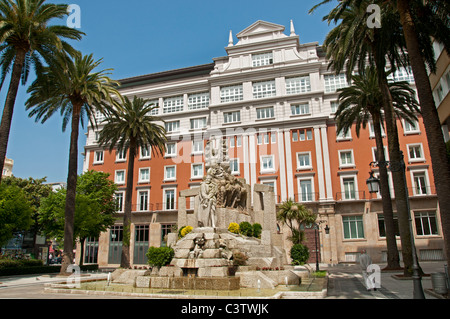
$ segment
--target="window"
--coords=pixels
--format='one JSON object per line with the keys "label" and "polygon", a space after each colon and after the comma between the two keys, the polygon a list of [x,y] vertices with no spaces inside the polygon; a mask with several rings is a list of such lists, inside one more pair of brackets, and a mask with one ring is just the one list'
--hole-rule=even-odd
{"label": "window", "polygon": [[297,153],[297,169],[310,169],[312,168],[311,161],[311,155],[308,151],[308,153]]}
{"label": "window", "polygon": [[408,145],[408,150],[409,162],[413,162],[424,161],[424,158],[421,144],[415,144],[411,145]]}
{"label": "window", "polygon": [[165,189],[164,192],[164,210],[174,210],[175,208],[175,189]]}
{"label": "window", "polygon": [[148,190],[138,191],[138,211],[148,211],[149,196],[149,192]]}
{"label": "window", "polygon": [[150,147],[147,145],[145,146],[140,148],[140,159],[150,159],[151,155]]}
{"label": "window", "polygon": [[298,140],[298,131],[293,131],[292,134],[292,138],[293,142],[297,142]]}
{"label": "window", "polygon": [[276,92],[275,81],[273,80],[269,81],[267,81],[257,82],[253,83],[253,98],[257,99],[262,98],[271,97],[276,95]]}
{"label": "window", "polygon": [[199,129],[203,129],[206,128],[207,124],[207,120],[206,117],[202,117],[204,118],[191,119],[190,122],[190,126],[191,130]]}
{"label": "window", "polygon": [[201,109],[209,107],[210,101],[210,94],[209,92],[206,92],[202,93],[192,94],[188,95],[188,110],[194,110]]}
{"label": "window", "polygon": [[263,119],[274,118],[274,108],[272,107],[267,107],[263,108],[260,108],[256,109],[257,119]]}
{"label": "window", "polygon": [[241,121],[240,115],[240,111],[236,111],[232,112],[228,112],[224,113],[224,122],[225,124],[230,123],[236,123]]}
{"label": "window", "polygon": [[174,121],[170,122],[166,122],[165,125],[165,129],[167,133],[178,132],[180,129],[180,121]]}
{"label": "window", "polygon": [[221,96],[221,103],[239,101],[243,100],[243,85],[241,84],[239,85],[221,87],[220,98]]}
{"label": "window", "polygon": [[305,131],[304,129],[300,129],[299,132],[299,140],[301,141],[305,141],[306,139]]}
{"label": "window", "polygon": [[312,140],[313,138],[312,134],[312,130],[306,130],[307,136],[306,135],[307,139],[308,140]]}
{"label": "window", "polygon": [[277,133],[273,132],[272,131],[270,135],[271,137],[271,144],[276,144],[277,138]]}
{"label": "window", "polygon": [[269,144],[269,135],[267,133],[265,134],[262,133],[257,135],[257,144],[259,145],[263,144],[263,140],[264,142],[264,144]]}
{"label": "window", "polygon": [[240,174],[239,165],[239,160],[237,159],[230,159],[230,165],[231,173],[234,175],[238,175]]}
{"label": "window", "polygon": [[199,154],[203,153],[203,149],[204,143],[201,139],[201,141],[193,141],[192,152],[194,154]]}
{"label": "window", "polygon": [[413,120],[413,122],[411,123],[405,120],[403,120],[404,126],[404,133],[407,134],[411,134],[420,133],[419,126],[417,121]]}
{"label": "window", "polygon": [[116,153],[116,162],[121,162],[126,161],[127,150],[117,150]]}
{"label": "window", "polygon": [[310,92],[311,90],[310,77],[309,75],[307,76],[303,76],[290,78],[286,78],[286,94],[296,94]]}
{"label": "window", "polygon": [[140,168],[139,171],[139,182],[150,182],[150,168]]}
{"label": "window", "polygon": [[115,171],[115,183],[118,184],[125,184],[125,170],[119,170]]}
{"label": "window", "polygon": [[301,179],[303,180],[299,180],[299,187],[300,193],[299,200],[302,202],[309,202],[314,201],[313,192],[313,183],[311,179]]}
{"label": "window", "polygon": [[202,178],[203,178],[203,164],[192,164],[192,167],[191,178],[195,179]]}
{"label": "window", "polygon": [[331,113],[335,113],[338,109],[339,105],[339,102],[335,101],[331,101]]}
{"label": "window", "polygon": [[324,76],[325,84],[325,92],[328,93],[334,92],[341,88],[347,87],[348,85],[347,80],[345,74],[341,74],[337,75],[332,74],[330,75],[326,75]]}
{"label": "window", "polygon": [[[375,132],[374,125],[372,121],[369,121],[369,136],[372,138],[376,137],[375,136]],[[382,137],[386,136],[385,135],[384,129],[382,125],[380,125],[380,126]]]}
{"label": "window", "polygon": [[355,178],[353,177],[347,177],[342,179],[343,193],[343,199],[348,200],[357,199],[356,192],[356,187]]}
{"label": "window", "polygon": [[[382,237],[386,237],[386,233],[384,216],[383,214],[379,214],[378,216],[378,220],[379,236]],[[393,217],[394,225],[394,230],[395,236],[400,236],[399,228],[398,223],[398,218],[395,214]]]}
{"label": "window", "polygon": [[236,139],[236,147],[241,147],[242,145],[242,136],[237,136]]}
{"label": "window", "polygon": [[364,238],[363,216],[344,216],[342,217],[343,221],[344,239],[353,239]]}
{"label": "window", "polygon": [[268,53],[257,54],[253,54],[252,57],[252,63],[253,67],[255,67],[269,65],[273,64],[273,53],[271,52],[266,52]]}
{"label": "window", "polygon": [[414,189],[414,195],[425,195],[428,193],[427,188],[428,190],[427,183],[426,173],[425,171],[421,171],[419,172],[412,172]]}
{"label": "window", "polygon": [[392,76],[392,72],[388,77],[389,80],[394,80],[395,82],[406,81],[409,83],[413,83],[415,82],[413,73],[411,67],[405,68],[401,67],[395,71],[393,75]]}
{"label": "window", "polygon": [[95,113],[95,120],[98,122],[96,123],[100,123],[104,121],[106,117],[103,113],[97,110]]}
{"label": "window", "polygon": [[118,212],[123,212],[124,197],[124,193],[123,192],[119,192],[115,194],[116,210]]}
{"label": "window", "polygon": [[339,151],[340,168],[341,167],[350,167],[354,166],[353,155],[353,151],[351,150],[346,150],[344,151]]}
{"label": "window", "polygon": [[310,110],[309,103],[301,103],[303,104],[293,105],[291,107],[291,114],[294,115],[301,115],[310,114]]}
{"label": "window", "polygon": [[150,115],[158,115],[159,113],[159,99],[154,99],[156,100],[149,101],[147,104],[147,105],[152,107],[152,110],[150,111]]}
{"label": "window", "polygon": [[416,232],[418,236],[434,235],[438,235],[438,230],[437,223],[436,212],[414,212],[415,220]]}
{"label": "window", "polygon": [[165,158],[166,157],[175,157],[177,154],[177,143],[167,143],[166,148]]}
{"label": "window", "polygon": [[166,114],[183,111],[184,105],[184,97],[182,96],[178,96],[174,97],[164,98],[163,113]]}
{"label": "window", "polygon": [[94,164],[102,164],[104,161],[104,152],[102,151],[95,151],[94,160]]}
{"label": "window", "polygon": [[273,172],[274,170],[274,159],[273,155],[270,155],[266,156],[262,156],[261,159],[261,172]]}
{"label": "window", "polygon": [[165,181],[172,181],[176,179],[176,166],[166,166],[165,169]]}
{"label": "window", "polygon": [[337,140],[346,140],[351,139],[351,133],[350,129],[346,131],[342,130],[337,134]]}

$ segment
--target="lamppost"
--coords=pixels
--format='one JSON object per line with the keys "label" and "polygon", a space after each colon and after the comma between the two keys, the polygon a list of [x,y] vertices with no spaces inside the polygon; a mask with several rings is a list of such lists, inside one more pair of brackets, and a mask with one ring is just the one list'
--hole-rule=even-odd
{"label": "lamppost", "polygon": [[[425,299],[421,278],[419,271],[419,267],[415,245],[412,225],[412,221],[410,209],[409,196],[406,180],[404,177],[404,185],[406,193],[406,205],[409,218],[410,236],[411,240],[412,252],[413,266],[412,264],[413,274],[412,276],[414,285],[413,286],[413,295],[414,299]],[[401,152],[401,160],[397,162],[395,161],[386,161],[372,162],[369,164],[371,168],[374,167],[385,167],[392,172],[401,172],[405,177],[406,167],[404,160],[403,152]],[[372,175],[375,173],[371,169],[370,176],[366,182],[370,193],[377,193],[379,190],[380,181]]]}

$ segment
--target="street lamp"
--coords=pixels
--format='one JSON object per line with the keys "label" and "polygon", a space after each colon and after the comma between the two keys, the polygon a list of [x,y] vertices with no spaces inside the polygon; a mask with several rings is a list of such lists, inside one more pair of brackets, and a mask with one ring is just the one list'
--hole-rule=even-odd
{"label": "street lamp", "polygon": [[[412,252],[413,266],[412,264],[413,273],[412,277],[414,282],[413,291],[413,295],[414,299],[425,299],[421,278],[419,271],[419,267],[414,238],[412,224],[409,199],[409,195],[407,186],[405,173],[406,171],[406,165],[405,165],[403,152],[400,151],[401,155],[401,160],[397,162],[395,161],[386,161],[372,162],[369,164],[371,168],[374,167],[378,167],[382,166],[388,168],[392,172],[402,172],[404,179],[404,185],[406,193],[406,205],[409,218],[410,236],[411,240]],[[379,180],[373,176],[374,172],[371,170],[369,179],[367,179],[366,183],[369,189],[369,193],[377,193],[379,190]]]}

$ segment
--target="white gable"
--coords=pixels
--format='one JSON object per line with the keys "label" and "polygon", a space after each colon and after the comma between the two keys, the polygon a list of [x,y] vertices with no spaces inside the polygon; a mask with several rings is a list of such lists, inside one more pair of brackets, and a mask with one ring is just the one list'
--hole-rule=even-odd
{"label": "white gable", "polygon": [[287,37],[284,33],[285,27],[281,25],[259,20],[236,35],[239,40],[237,45],[241,44],[245,44],[267,40]]}

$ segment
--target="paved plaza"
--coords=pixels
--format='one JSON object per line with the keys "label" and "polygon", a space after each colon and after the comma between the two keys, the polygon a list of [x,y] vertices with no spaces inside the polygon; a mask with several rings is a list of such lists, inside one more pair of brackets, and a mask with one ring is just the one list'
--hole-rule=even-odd
{"label": "paved plaza", "polygon": [[[399,280],[392,277],[395,274],[401,274],[398,272],[382,272],[381,277],[381,288],[376,291],[367,291],[364,285],[361,271],[359,265],[336,265],[332,266],[324,265],[320,265],[321,270],[328,270],[329,274],[328,289],[327,295],[323,299],[413,299],[413,280]],[[131,295],[115,296],[111,296],[64,294],[44,293],[44,284],[59,281],[62,279],[55,276],[43,275],[30,275],[28,276],[22,276],[0,277],[0,299],[125,299],[136,298]],[[438,272],[444,272],[444,262],[424,262],[420,264],[426,275]],[[439,299],[439,297],[428,292],[432,288],[431,277],[423,277],[422,282],[426,299]],[[90,277],[101,277],[106,278],[106,274],[98,273],[100,274],[90,274]],[[380,265],[381,269],[386,265]]]}

